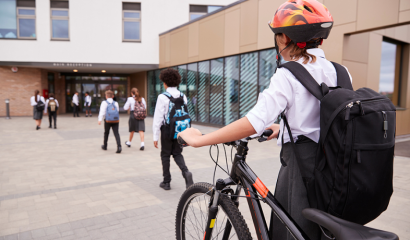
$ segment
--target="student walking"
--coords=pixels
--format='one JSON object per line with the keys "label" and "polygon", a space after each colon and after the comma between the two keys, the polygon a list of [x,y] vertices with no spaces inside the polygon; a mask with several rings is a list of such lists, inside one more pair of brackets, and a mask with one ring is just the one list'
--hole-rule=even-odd
{"label": "student walking", "polygon": [[91,108],[92,99],[90,95],[89,96],[89,92],[86,92],[85,95],[84,105],[85,109],[86,116],[87,118],[89,114],[90,117],[92,117]]}
{"label": "student walking", "polygon": [[73,106],[73,117],[76,117],[76,114],[78,118],[79,116],[79,112],[78,114],[79,108],[79,97],[78,99],[79,92],[78,94],[77,90],[73,96],[72,100]]}
{"label": "student walking", "polygon": [[[189,172],[182,155],[182,147],[177,143],[176,136],[179,131],[181,131],[190,126],[190,121],[189,116],[185,111],[187,108],[187,99],[185,95],[180,92],[177,88],[181,81],[181,77],[177,70],[171,68],[161,71],[160,78],[166,90],[164,93],[159,95],[156,104],[153,123],[153,135],[154,145],[157,149],[160,132],[161,134],[161,157],[163,169],[163,180],[159,186],[165,190],[170,190],[171,175],[170,172],[170,156],[172,155],[176,163],[182,172],[186,184],[186,188],[193,184],[192,172]],[[177,117],[179,121],[175,121]],[[172,122],[174,125],[170,126]]]}
{"label": "student walking", "polygon": [[39,95],[39,91],[35,89],[34,96],[32,96],[30,100],[31,104],[32,107],[33,105],[33,118],[36,122],[36,130],[39,130],[40,128],[43,115],[43,113],[45,106],[45,101],[44,97]]}
{"label": "student walking", "polygon": [[[309,207],[307,192],[304,181],[314,174],[316,155],[320,133],[320,101],[306,89],[292,73],[287,68],[278,68],[271,80],[270,86],[259,95],[258,101],[252,110],[244,117],[212,133],[202,136],[199,130],[190,128],[179,134],[190,146],[199,147],[233,141],[255,134],[261,135],[265,129],[272,129],[273,133],[267,140],[278,137],[278,145],[282,145],[282,155],[281,160],[283,165],[280,170],[275,191],[275,197],[303,231],[313,240],[321,239],[321,231],[318,225],[304,218],[301,214],[302,210]],[[296,0],[291,2],[287,2],[280,6],[269,25],[275,35],[275,39],[278,56],[278,67],[282,58],[286,61],[292,61],[296,62],[306,69],[320,86],[323,83],[331,88],[338,85],[336,69],[330,61],[326,60],[324,51],[318,47],[329,34],[334,20],[325,6],[315,0]],[[271,235],[278,239],[294,239],[280,222],[281,220],[272,214],[271,219]],[[288,120],[291,138],[282,120],[281,125],[273,124],[280,112],[284,114]],[[296,155],[300,157],[305,166],[303,178],[297,162]],[[294,21],[290,16],[298,16],[299,21]],[[298,153],[294,152],[293,145]],[[293,140],[296,144],[292,145]]]}
{"label": "student walking", "polygon": [[101,102],[100,110],[98,118],[98,123],[100,126],[103,119],[104,117],[104,141],[102,146],[100,147],[104,150],[107,150],[107,145],[110,128],[112,128],[117,144],[117,149],[116,153],[121,153],[122,149],[121,144],[119,133],[119,107],[118,102],[114,101],[113,98],[113,91],[109,90],[105,92],[106,101]]}
{"label": "student walking", "polygon": [[52,93],[49,94],[49,100],[48,98],[45,104],[45,108],[44,112],[47,113],[48,111],[49,121],[49,128],[52,128],[52,119],[54,119],[54,129],[56,129],[56,125],[57,111],[59,107],[59,103],[58,103],[57,99],[54,98],[54,94]]}
{"label": "student walking", "polygon": [[146,107],[146,102],[144,98],[140,96],[137,88],[131,88],[131,97],[128,98],[124,106],[124,110],[130,109],[129,128],[130,135],[129,140],[124,143],[129,147],[131,147],[131,143],[135,132],[139,132],[141,141],[141,145],[140,150],[144,150],[144,137],[145,127]]}

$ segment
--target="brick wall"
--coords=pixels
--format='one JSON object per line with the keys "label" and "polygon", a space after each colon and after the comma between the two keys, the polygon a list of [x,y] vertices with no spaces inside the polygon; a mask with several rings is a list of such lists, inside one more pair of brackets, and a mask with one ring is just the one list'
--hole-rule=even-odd
{"label": "brick wall", "polygon": [[[5,99],[10,99],[10,116],[32,116],[33,112],[33,108],[30,104],[30,99],[34,94],[34,90],[39,90],[41,95],[43,87],[42,74],[43,70],[34,68],[18,68],[18,73],[13,73],[10,66],[0,66],[0,116],[6,116],[6,112]],[[46,89],[49,87],[45,87]]]}

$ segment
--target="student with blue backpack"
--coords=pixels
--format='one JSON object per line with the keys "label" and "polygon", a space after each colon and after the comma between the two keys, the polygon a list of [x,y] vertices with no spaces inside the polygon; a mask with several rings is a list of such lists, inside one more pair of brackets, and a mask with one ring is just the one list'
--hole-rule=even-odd
{"label": "student with blue backpack", "polygon": [[160,132],[161,134],[161,157],[163,169],[163,182],[160,183],[160,187],[166,190],[170,190],[171,175],[170,172],[170,156],[172,155],[174,159],[181,171],[186,183],[186,189],[193,184],[192,172],[189,172],[182,155],[182,149],[176,139],[179,132],[181,132],[190,127],[191,123],[191,120],[187,111],[187,97],[177,89],[177,88],[181,81],[181,75],[174,69],[166,69],[161,72],[160,78],[164,85],[166,91],[158,96],[154,115],[153,126],[154,147],[158,148],[158,143]]}
{"label": "student with blue backpack", "polygon": [[119,107],[118,102],[114,101],[113,98],[113,91],[109,90],[105,92],[106,101],[101,102],[100,110],[98,118],[98,124],[101,125],[101,123],[104,117],[105,117],[104,124],[104,130],[105,128],[104,137],[104,144],[100,147],[104,150],[107,150],[107,144],[110,128],[112,128],[116,139],[117,145],[117,149],[116,153],[121,153],[122,150],[120,138],[118,130],[119,130]]}

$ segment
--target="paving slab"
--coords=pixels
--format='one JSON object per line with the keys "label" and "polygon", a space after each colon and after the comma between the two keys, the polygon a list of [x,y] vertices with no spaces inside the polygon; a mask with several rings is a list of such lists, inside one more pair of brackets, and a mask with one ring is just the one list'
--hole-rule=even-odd
{"label": "paving slab", "polygon": [[[114,135],[110,134],[107,152],[100,149],[103,139],[103,126],[97,125],[97,118],[74,118],[70,115],[58,115],[58,129],[47,129],[48,122],[45,118],[41,129],[36,132],[34,121],[31,117],[14,117],[10,120],[0,118],[0,239],[166,239],[175,239],[175,214],[179,199],[185,188],[185,183],[177,164],[171,163],[172,183],[170,192],[157,187],[162,180],[162,168],[159,149],[154,148],[152,134],[152,118],[146,118],[145,151],[139,151],[139,136],[135,134],[131,149],[124,145],[122,154],[116,154]],[[400,142],[396,151],[394,174],[394,192],[388,209],[378,218],[367,225],[397,233],[401,239],[410,240],[410,173],[410,157],[405,153],[398,153],[401,148],[408,152],[410,142]],[[258,143],[254,141],[250,143],[250,150],[247,160],[249,165],[271,191],[274,191],[277,175],[280,167],[279,154],[280,148],[273,142]],[[213,182],[214,164],[210,159],[208,146],[200,149],[185,148],[183,153],[188,167],[193,173],[195,182]],[[240,198],[240,209],[248,224],[255,240],[256,238],[246,200]],[[121,115],[119,130],[122,144],[128,139],[128,115]],[[204,133],[215,131],[214,127],[194,125]],[[226,174],[217,168],[216,178],[225,178]],[[220,147],[220,165],[225,167],[226,163]],[[215,158],[217,152],[215,147],[211,152]],[[226,155],[230,156],[230,148]]]}

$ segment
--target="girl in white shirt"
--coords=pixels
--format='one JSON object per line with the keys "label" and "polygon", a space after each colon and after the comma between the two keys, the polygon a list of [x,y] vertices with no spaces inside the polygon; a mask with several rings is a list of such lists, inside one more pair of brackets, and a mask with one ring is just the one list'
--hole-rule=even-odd
{"label": "girl in white shirt", "polygon": [[139,132],[141,141],[141,145],[140,150],[144,150],[144,139],[145,125],[145,121],[143,120],[137,120],[134,116],[134,110],[136,102],[140,105],[142,104],[145,108],[145,114],[146,112],[146,103],[144,98],[139,95],[139,92],[137,88],[132,88],[131,91],[131,97],[128,98],[127,101],[124,106],[124,110],[126,110],[130,109],[129,127],[130,137],[129,135],[129,140],[124,143],[129,147],[131,147],[131,143],[133,138],[134,132]]}
{"label": "girl in white shirt", "polygon": [[[198,129],[190,128],[179,134],[190,146],[198,147],[233,141],[255,134],[261,135],[265,129],[271,129],[274,133],[267,139],[278,138],[280,126],[274,122],[280,113],[284,111],[291,129],[292,135],[296,142],[296,148],[303,163],[313,172],[308,173],[313,175],[315,159],[320,130],[320,103],[293,75],[290,71],[284,68],[278,68],[271,80],[270,87],[260,94],[256,106],[244,117],[215,132],[203,136]],[[280,6],[269,25],[271,29],[275,34],[275,43],[278,56],[278,65],[281,58],[287,61],[296,61],[308,70],[319,85],[323,82],[332,87],[337,85],[337,76],[336,71],[332,64],[326,60],[323,50],[317,48],[328,36],[334,21],[326,7],[315,0],[295,0],[286,2]],[[278,144],[282,146],[284,164],[280,170],[275,191],[275,197],[287,211],[299,226],[312,240],[321,238],[320,228],[315,224],[303,218],[301,211],[309,206],[306,189],[286,130],[279,133]],[[293,239],[286,229],[277,217],[272,214],[271,228],[273,236],[278,239]],[[280,140],[284,133],[284,143]]]}
{"label": "girl in white shirt", "polygon": [[[39,91],[37,90],[35,90],[34,96],[32,96],[30,100],[31,104],[32,107],[33,105],[33,118],[36,122],[36,130],[39,130],[40,128],[43,115],[44,108],[44,106],[42,110],[37,109],[37,105],[41,105],[45,106],[45,101],[44,97],[39,95]],[[40,101],[41,103],[41,104],[39,103]]]}

